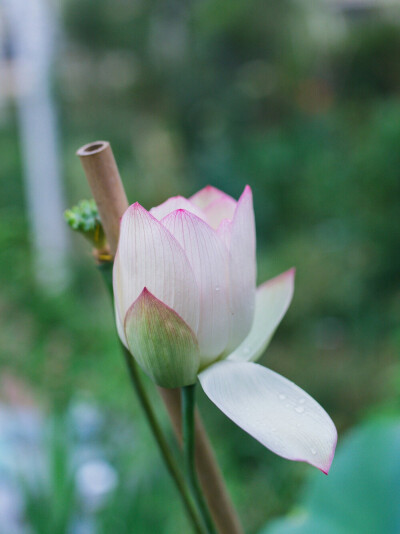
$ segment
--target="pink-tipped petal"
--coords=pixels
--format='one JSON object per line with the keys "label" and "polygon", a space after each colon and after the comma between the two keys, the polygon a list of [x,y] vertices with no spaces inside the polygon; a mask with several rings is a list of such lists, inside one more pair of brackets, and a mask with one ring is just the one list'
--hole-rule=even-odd
{"label": "pink-tipped petal", "polygon": [[206,223],[188,211],[182,210],[177,210],[162,220],[162,224],[167,228],[183,248],[193,270],[200,293],[200,310],[199,325],[196,333],[200,348],[201,364],[205,365],[216,358],[223,352],[227,345],[229,324],[228,279],[228,252],[224,244],[213,229]]}
{"label": "pink-tipped petal", "polygon": [[222,221],[225,219],[232,220],[236,208],[237,202],[229,196],[225,195],[215,200],[211,203],[203,210],[205,217],[206,222],[213,228],[217,229]]}
{"label": "pink-tipped petal", "polygon": [[211,366],[199,375],[199,379],[206,394],[218,407],[226,415],[240,427],[273,452],[287,459],[306,462],[327,473],[332,462],[337,440],[337,434],[335,426],[328,414],[313,398],[293,383],[280,375],[255,363],[243,362],[222,361]]}
{"label": "pink-tipped petal", "polygon": [[176,196],[168,199],[163,203],[158,206],[151,208],[150,212],[156,219],[161,221],[164,217],[176,210],[180,209],[184,209],[192,213],[205,220],[205,216],[202,211],[194,204],[192,202],[181,196]]}
{"label": "pink-tipped petal", "polygon": [[130,352],[142,368],[158,385],[168,388],[175,388],[195,383],[199,366],[199,349],[195,334],[177,313],[152,295],[145,287],[141,294],[128,310],[125,320],[124,329]]}
{"label": "pink-tipped petal", "polygon": [[200,296],[193,271],[182,247],[166,228],[142,207],[136,203],[127,210],[122,218],[118,250],[114,261],[113,278],[114,294],[121,324],[125,318],[127,310],[138,297],[145,286],[158,299],[177,312],[193,331],[197,331],[200,307]]}
{"label": "pink-tipped petal", "polygon": [[228,202],[234,202],[236,205],[236,202],[231,196],[216,188],[212,186],[208,185],[199,191],[189,198],[190,202],[197,206],[202,210],[206,209],[209,206],[214,202],[219,199],[224,199]]}
{"label": "pink-tipped petal", "polygon": [[230,250],[231,233],[232,225],[232,221],[228,219],[223,219],[219,225],[217,229],[217,233],[220,238],[225,244],[228,250]]}
{"label": "pink-tipped petal", "polygon": [[123,323],[120,316],[119,308],[117,304],[117,300],[118,299],[114,298],[114,310],[116,325],[118,335],[123,345],[127,348],[128,348],[128,346],[125,334]]}
{"label": "pink-tipped petal", "polygon": [[250,331],[248,335],[244,340],[228,357],[229,360],[238,361],[256,361],[263,353],[267,347],[274,333],[284,316],[291,302],[294,290],[294,285],[295,269],[293,268],[266,282],[257,288],[254,320]]}
{"label": "pink-tipped petal", "polygon": [[251,188],[247,185],[237,204],[236,210],[230,228],[230,297],[231,319],[230,333],[227,351],[231,352],[242,342],[250,331],[254,315],[256,284],[255,230],[254,212]]}

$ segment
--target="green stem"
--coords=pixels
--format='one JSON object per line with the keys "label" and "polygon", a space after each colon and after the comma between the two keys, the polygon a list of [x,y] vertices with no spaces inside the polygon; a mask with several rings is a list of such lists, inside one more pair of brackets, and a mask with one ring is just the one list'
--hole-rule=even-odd
{"label": "green stem", "polygon": [[188,489],[175,458],[171,452],[154,412],[141,379],[137,365],[128,350],[121,344],[128,369],[130,378],[146,416],[154,437],[157,443],[166,466],[181,496],[184,505],[188,514],[192,521],[194,529],[198,534],[204,534],[204,528]]}
{"label": "green stem", "polygon": [[196,384],[182,387],[182,423],[184,450],[185,468],[188,480],[191,487],[194,498],[200,511],[207,529],[208,534],[217,534],[214,524],[205,499],[199,484],[197,477],[195,462],[195,404]]}
{"label": "green stem", "polygon": [[[131,382],[134,388],[147,418],[148,422],[165,464],[179,492],[185,508],[191,520],[194,530],[198,534],[206,534],[205,530],[197,509],[192,499],[188,488],[177,462],[170,449],[167,441],[156,417],[145,388],[141,379],[139,370],[132,356],[125,346],[121,343],[121,345]],[[112,263],[109,262],[99,265],[99,269],[103,276],[104,281],[112,297],[113,297],[112,280]]]}

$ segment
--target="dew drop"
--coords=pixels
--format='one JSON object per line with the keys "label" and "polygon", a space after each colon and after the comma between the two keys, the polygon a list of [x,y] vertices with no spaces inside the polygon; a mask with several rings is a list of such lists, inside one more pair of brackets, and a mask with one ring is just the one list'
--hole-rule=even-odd
{"label": "dew drop", "polygon": [[248,347],[244,347],[246,348],[243,348],[243,353],[245,354],[249,354],[250,350]]}
{"label": "dew drop", "polygon": [[300,406],[296,406],[298,407],[295,407],[295,411],[298,413],[303,413],[304,411],[304,407]]}
{"label": "dew drop", "polygon": [[278,396],[280,400],[283,400],[287,397],[283,394],[279,394]]}
{"label": "dew drop", "polygon": [[304,404],[305,403],[305,399],[304,398],[300,398],[302,399],[299,399],[299,404]]}
{"label": "dew drop", "polygon": [[317,450],[315,448],[311,448],[311,452],[314,456],[315,455],[317,454]]}
{"label": "dew drop", "polygon": [[216,286],[218,287],[215,287],[215,291],[218,291],[216,292],[220,291],[220,287]]}
{"label": "dew drop", "polygon": [[275,427],[271,427],[271,430],[274,434],[276,432],[276,428]]}

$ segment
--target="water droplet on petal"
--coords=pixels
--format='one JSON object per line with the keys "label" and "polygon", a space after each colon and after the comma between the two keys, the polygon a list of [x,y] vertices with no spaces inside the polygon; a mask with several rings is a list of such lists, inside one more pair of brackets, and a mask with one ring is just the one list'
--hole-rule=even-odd
{"label": "water droplet on petal", "polygon": [[303,413],[304,411],[304,407],[300,406],[296,406],[298,407],[295,407],[295,411],[298,413]]}
{"label": "water droplet on petal", "polygon": [[246,348],[243,348],[243,353],[245,354],[249,354],[250,350],[248,347],[244,347]]}
{"label": "water droplet on petal", "polygon": [[218,287],[215,287],[215,291],[218,291],[216,292],[220,291],[220,287],[216,286]]}
{"label": "water droplet on petal", "polygon": [[305,400],[306,399],[303,398],[299,399],[299,403],[302,404],[306,403],[305,402]]}
{"label": "water droplet on petal", "polygon": [[280,400],[283,400],[287,397],[283,394],[279,394],[278,396]]}
{"label": "water droplet on petal", "polygon": [[317,451],[315,448],[311,448],[311,453],[314,455],[316,455]]}

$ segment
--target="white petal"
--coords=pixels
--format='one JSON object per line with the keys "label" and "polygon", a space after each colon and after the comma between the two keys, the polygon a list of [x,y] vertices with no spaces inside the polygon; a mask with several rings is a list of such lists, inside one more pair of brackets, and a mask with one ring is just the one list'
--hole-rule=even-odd
{"label": "white petal", "polygon": [[168,199],[163,203],[158,206],[151,208],[149,212],[158,220],[160,220],[169,214],[178,209],[184,209],[196,215],[201,219],[205,220],[205,215],[202,210],[190,201],[185,198],[181,196],[176,196]]}
{"label": "white petal", "polygon": [[307,462],[324,472],[328,473],[334,454],[337,438],[337,433],[334,424],[326,412],[314,399],[293,383],[280,375],[255,363],[243,362],[222,361],[211,366],[199,375],[200,382],[207,396],[234,422],[265,446],[275,453],[287,459]]}
{"label": "white petal", "polygon": [[214,202],[219,199],[225,199],[229,201],[236,202],[231,196],[216,188],[212,186],[208,185],[202,189],[189,198],[189,201],[201,209],[204,210]]}
{"label": "white petal", "polygon": [[117,300],[118,299],[114,298],[114,309],[115,317],[117,332],[121,341],[126,348],[128,348],[128,346],[125,334],[124,327],[122,321],[120,317],[119,307],[117,304]]}
{"label": "white petal", "polygon": [[228,360],[241,361],[255,361],[262,355],[269,343],[275,331],[285,314],[291,302],[294,290],[294,281],[295,269],[293,268],[266,282],[257,288],[254,319],[250,332],[243,342],[228,356]]}
{"label": "white petal", "polygon": [[235,200],[227,195],[223,195],[215,200],[205,208],[203,210],[205,217],[206,222],[213,228],[217,229],[222,221],[226,219],[231,220],[233,218],[237,203]]}
{"label": "white petal", "polygon": [[184,210],[178,210],[164,218],[161,222],[173,235],[183,248],[192,267],[200,293],[200,313],[197,337],[199,343],[202,365],[208,364],[223,352],[227,345],[229,325],[228,278],[228,252],[223,242],[210,226],[194,215]]}
{"label": "white petal", "polygon": [[232,221],[228,219],[223,219],[217,229],[217,233],[218,235],[222,240],[225,244],[228,250],[230,249],[231,233],[232,225]]}
{"label": "white petal", "polygon": [[197,331],[200,307],[199,300],[199,292],[193,271],[183,249],[167,229],[141,206],[136,203],[127,210],[122,218],[118,250],[114,261],[113,278],[114,293],[121,323],[125,320],[127,310],[142,292],[145,287],[158,299],[178,313],[194,332]]}
{"label": "white petal", "polygon": [[[236,210],[230,228],[230,296],[231,318],[230,333],[227,351],[232,351],[242,342],[250,331],[254,316],[256,281],[255,234],[255,224],[251,187],[247,185],[237,204]],[[228,225],[224,225],[225,242],[229,241]]]}

